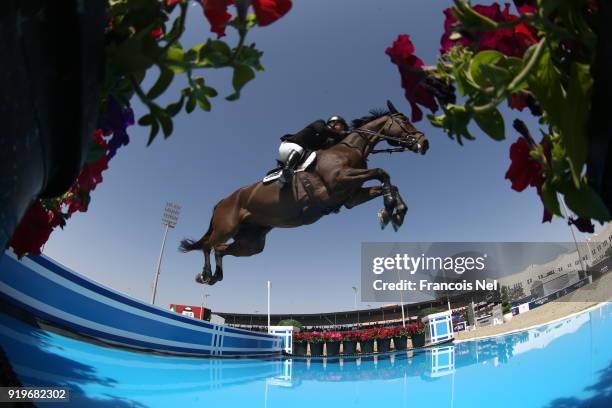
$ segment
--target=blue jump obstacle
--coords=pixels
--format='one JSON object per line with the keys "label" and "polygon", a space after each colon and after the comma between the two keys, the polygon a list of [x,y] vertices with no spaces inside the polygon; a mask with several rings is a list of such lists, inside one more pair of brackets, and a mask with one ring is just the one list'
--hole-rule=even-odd
{"label": "blue jump obstacle", "polygon": [[59,329],[87,338],[94,339],[110,345],[171,354],[221,357],[281,355],[282,338],[264,333],[257,333],[194,319],[140,301],[103,286],[68,269],[45,256],[25,257],[20,261],[9,251],[0,257],[0,298],[26,314]]}

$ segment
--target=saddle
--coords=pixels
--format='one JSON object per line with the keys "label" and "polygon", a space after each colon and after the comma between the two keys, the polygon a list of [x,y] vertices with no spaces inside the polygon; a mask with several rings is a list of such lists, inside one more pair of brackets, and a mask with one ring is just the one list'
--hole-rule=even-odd
{"label": "saddle", "polygon": [[[306,170],[316,161],[316,151],[305,150],[304,154],[300,163],[294,173],[304,172]],[[277,161],[277,167],[267,172],[266,176],[262,180],[263,184],[268,184],[275,181],[280,177],[284,165],[281,161]]]}

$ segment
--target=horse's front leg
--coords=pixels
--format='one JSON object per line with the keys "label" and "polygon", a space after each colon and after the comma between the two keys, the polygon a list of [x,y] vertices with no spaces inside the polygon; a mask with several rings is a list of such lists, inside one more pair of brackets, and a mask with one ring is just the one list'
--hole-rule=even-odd
{"label": "horse's front leg", "polygon": [[371,180],[379,180],[383,186],[378,186],[380,193],[365,200],[364,202],[381,195],[383,195],[384,204],[385,208],[378,213],[379,220],[383,229],[384,229],[391,219],[393,213],[398,203],[397,197],[399,197],[397,190],[391,183],[389,174],[384,170],[380,168],[372,169],[348,169],[340,173],[336,179],[337,187],[354,187],[356,184],[359,185]]}
{"label": "horse's front leg", "polygon": [[356,206],[360,205],[373,199],[379,197],[383,194],[383,190],[382,186],[374,186],[370,187],[366,187],[359,190],[348,199],[344,204],[344,205],[348,210]]}
{"label": "horse's front leg", "polygon": [[392,213],[391,218],[392,224],[395,231],[399,229],[403,223],[406,214],[408,210],[408,208],[405,202],[401,196],[397,188],[394,185],[393,189],[393,193],[395,197],[396,201],[395,211]]}

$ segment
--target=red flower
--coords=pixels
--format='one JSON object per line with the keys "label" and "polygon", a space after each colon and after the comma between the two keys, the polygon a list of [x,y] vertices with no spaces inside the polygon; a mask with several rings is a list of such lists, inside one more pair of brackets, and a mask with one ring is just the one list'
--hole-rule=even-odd
{"label": "red flower", "polygon": [[413,323],[408,326],[408,332],[411,336],[415,334],[416,333],[420,334],[424,333],[425,329],[425,325],[422,321],[418,321],[414,323]]}
{"label": "red flower", "polygon": [[515,6],[519,12],[520,14],[531,13],[536,13],[537,11],[537,4],[536,0],[513,0]]}
{"label": "red flower", "polygon": [[462,36],[457,39],[453,40],[450,38],[453,33],[452,26],[458,22],[451,8],[446,8],[443,12],[445,16],[444,27],[444,33],[441,39],[441,46],[440,53],[444,54],[456,45],[469,46],[471,42],[466,37]]}
{"label": "red flower", "polygon": [[291,0],[253,0],[252,2],[255,13],[257,17],[257,20],[260,26],[266,26],[276,21],[288,12],[292,6]]}
{"label": "red flower", "polygon": [[108,143],[104,138],[104,134],[102,130],[100,129],[96,129],[93,136],[93,142],[97,144],[103,148],[106,149],[108,145]]}
{"label": "red flower", "polygon": [[80,189],[78,185],[75,185],[70,191],[70,195],[66,202],[68,206],[68,213],[70,214],[74,213],[78,211],[83,212],[87,211],[90,198],[89,192],[83,189]]}
{"label": "red flower", "polygon": [[326,332],[324,333],[323,333],[322,337],[325,342],[328,342],[341,341],[342,337],[342,335],[338,332]]}
{"label": "red flower", "polygon": [[101,183],[103,180],[102,176],[102,172],[108,168],[109,157],[105,155],[100,159],[93,163],[86,163],[83,167],[81,172],[77,180],[77,182],[81,189],[88,191],[94,190],[97,184]]}
{"label": "red flower", "polygon": [[[530,157],[529,153],[532,147],[530,141],[522,135],[515,143],[511,145],[510,152],[511,165],[506,173],[505,178],[512,182],[512,188],[519,193],[529,186],[535,187],[540,198],[542,201],[542,187],[544,183],[544,177],[542,174],[542,165]],[[542,140],[541,144],[548,159],[550,159],[550,154],[551,146],[546,140]],[[542,222],[550,222],[552,219],[552,215],[544,206]]]}
{"label": "red flower", "polygon": [[521,93],[516,93],[511,95],[508,102],[510,108],[522,111],[528,106],[528,99],[529,95],[523,92],[519,92]]}
{"label": "red flower", "polygon": [[[211,32],[216,33],[220,37],[225,36],[225,28],[233,16],[228,12],[228,7],[234,3],[234,0],[200,0],[205,16],[211,25]],[[291,9],[292,5],[291,0],[252,0],[252,4],[254,9],[257,20],[260,26],[266,26],[274,22],[283,16]]]}
{"label": "red flower", "polygon": [[229,6],[235,2],[232,0],[201,0],[201,4],[203,8],[204,14],[211,25],[211,31],[217,34],[218,38],[225,36],[225,28],[233,16],[227,11]]}
{"label": "red flower", "polygon": [[157,27],[152,30],[150,34],[155,40],[160,39],[163,35],[164,33],[162,28],[161,27]]}
{"label": "red flower", "polygon": [[[522,57],[527,48],[537,42],[537,37],[534,29],[522,23],[513,28],[504,28],[492,31],[470,33],[469,36],[463,35],[457,40],[451,40],[452,31],[452,27],[457,21],[454,15],[450,9],[444,11],[446,17],[444,25],[445,31],[441,40],[441,53],[445,53],[456,45],[473,46],[477,51],[486,50],[496,50],[508,56],[518,57]],[[510,4],[506,3],[503,11],[498,3],[486,6],[484,5],[476,5],[472,8],[477,12],[487,17],[496,22],[511,22],[516,20],[518,16],[511,14],[509,10]]]}
{"label": "red flower", "polygon": [[38,256],[41,252],[41,248],[47,241],[53,229],[51,224],[53,217],[53,212],[48,211],[44,208],[39,200],[36,200],[27,211],[12,236],[7,245],[12,248],[19,258],[27,253]]}
{"label": "red flower", "polygon": [[405,95],[411,106],[412,112],[412,121],[415,122],[422,120],[422,112],[418,105],[421,105],[434,112],[439,108],[433,96],[429,90],[424,84],[424,80],[427,76],[423,68],[424,64],[422,60],[414,55],[414,47],[408,35],[399,35],[391,47],[386,49],[386,53],[390,58],[392,63],[397,64],[401,78],[401,86],[405,91]]}
{"label": "red flower", "polygon": [[518,192],[522,191],[529,186],[539,187],[543,184],[543,179],[541,175],[542,165],[536,161],[531,159],[530,155],[531,147],[530,143],[526,137],[520,137],[515,143],[511,145],[510,153],[511,164],[504,177],[512,182],[512,189]]}

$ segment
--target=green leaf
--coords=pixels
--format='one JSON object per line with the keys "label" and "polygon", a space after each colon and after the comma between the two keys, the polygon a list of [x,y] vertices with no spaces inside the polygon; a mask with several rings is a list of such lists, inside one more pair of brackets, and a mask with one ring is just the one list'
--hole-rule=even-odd
{"label": "green leaf", "polygon": [[565,191],[565,201],[571,210],[580,217],[594,219],[602,222],[606,222],[610,220],[610,215],[600,196],[590,187],[583,183],[579,189],[573,186]]}
{"label": "green leaf", "polygon": [[480,86],[484,87],[491,86],[493,82],[485,70],[487,69],[486,67],[495,65],[504,58],[504,55],[497,51],[493,50],[484,50],[475,55],[471,62],[469,70],[471,78]]}
{"label": "green leaf", "polygon": [[[148,69],[154,62],[154,50],[160,50],[155,41],[150,42],[151,38],[148,31],[142,30],[113,48],[109,46],[109,62],[118,67],[121,72],[128,73],[142,71]],[[145,46],[150,49],[145,53]]]}
{"label": "green leaf", "polygon": [[204,87],[203,90],[204,94],[209,97],[215,97],[219,94],[218,93],[214,88],[210,87]]}
{"label": "green leaf", "polygon": [[478,126],[487,134],[493,139],[498,141],[505,139],[505,129],[504,120],[499,110],[495,109],[484,113],[474,113],[474,118]]}
{"label": "green leaf", "polygon": [[559,203],[557,193],[553,186],[552,186],[548,180],[542,185],[541,194],[542,200],[545,207],[548,211],[554,215],[561,215]]}
{"label": "green leaf", "polygon": [[587,156],[588,144],[587,129],[590,110],[591,93],[593,82],[588,65],[574,63],[571,67],[571,71],[567,95],[563,103],[562,113],[559,126],[561,138],[566,151],[575,185],[578,185],[583,166]]}
{"label": "green leaf", "polygon": [[167,115],[165,111],[161,111],[164,113],[161,113],[158,117],[158,119],[161,125],[163,134],[165,138],[168,138],[172,133],[173,129],[173,125],[172,120],[168,114]]}
{"label": "green leaf", "polygon": [[450,105],[450,104],[443,107],[444,113],[443,115],[435,116],[429,115],[428,117],[433,126],[443,128],[451,139],[455,136],[458,143],[462,146],[462,136],[469,140],[473,140],[475,139],[471,134],[467,128],[471,118],[470,114],[463,105]]}
{"label": "green leaf", "polygon": [[172,81],[174,77],[174,73],[170,70],[162,67],[157,81],[156,82],[147,94],[147,98],[152,100],[156,98],[162,94],[168,87]]}
{"label": "green leaf", "polygon": [[147,142],[147,146],[149,146],[155,138],[159,131],[159,126],[156,120],[151,124],[151,128],[148,141]]}
{"label": "green leaf", "polygon": [[191,113],[195,108],[196,104],[196,99],[194,95],[192,94],[190,94],[187,101],[185,109],[187,113]]}
{"label": "green leaf", "polygon": [[138,124],[142,126],[150,126],[155,121],[153,116],[151,114],[147,114],[143,116],[138,120]]}
{"label": "green leaf", "polygon": [[232,82],[235,92],[231,95],[226,98],[228,100],[235,100],[239,98],[241,90],[246,83],[253,79],[255,75],[253,71],[250,67],[243,65],[239,65],[234,68],[234,70]]}
{"label": "green leaf", "polygon": [[199,50],[198,64],[204,67],[219,67],[226,66],[229,62],[231,58],[231,49],[226,43],[220,40],[210,40]]}
{"label": "green leaf", "polygon": [[185,95],[181,96],[180,100],[174,103],[168,105],[165,110],[167,114],[171,116],[172,117],[176,115],[181,109],[183,105],[185,99]]}
{"label": "green leaf", "polygon": [[547,114],[551,124],[555,127],[558,127],[563,114],[562,109],[562,105],[564,98],[564,93],[561,84],[561,78],[558,70],[554,65],[548,46],[542,52],[539,62],[534,69],[528,79],[529,88],[535,96],[543,109]]}
{"label": "green leaf", "polygon": [[183,50],[179,43],[174,43],[166,52],[164,59],[164,63],[168,69],[172,70],[175,73],[183,73],[185,70],[184,64],[185,66],[186,55]]}
{"label": "green leaf", "polygon": [[243,47],[238,55],[238,62],[245,65],[249,66],[257,70],[263,70],[263,67],[260,62],[260,59],[263,53],[255,48],[255,44],[252,44],[248,47]]}
{"label": "green leaf", "polygon": [[209,112],[211,109],[211,105],[208,99],[204,97],[200,97],[202,98],[197,98],[196,100],[198,107],[207,112]]}

